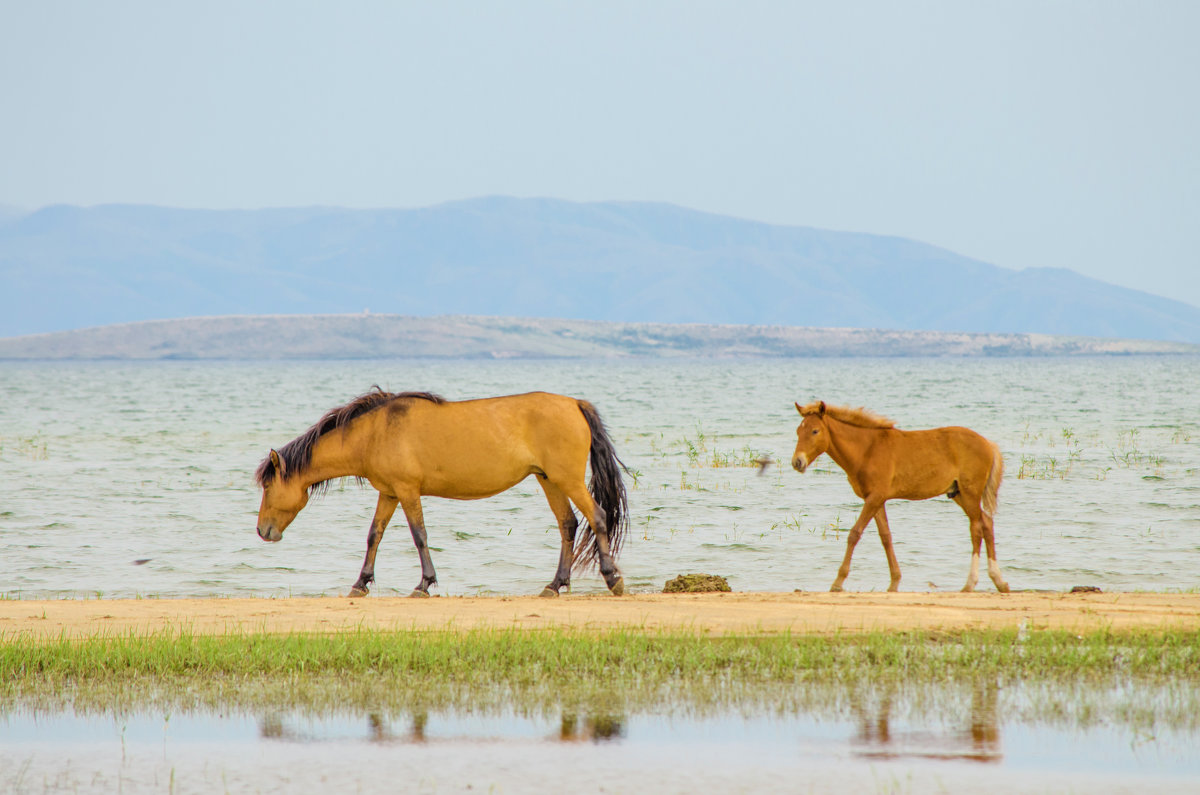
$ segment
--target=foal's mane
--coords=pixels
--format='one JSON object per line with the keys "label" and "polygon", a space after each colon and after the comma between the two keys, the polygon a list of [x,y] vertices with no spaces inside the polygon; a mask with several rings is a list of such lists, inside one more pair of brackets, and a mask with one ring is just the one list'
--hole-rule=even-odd
{"label": "foal's mane", "polygon": [[[350,422],[376,409],[414,399],[426,400],[438,404],[446,403],[444,397],[428,392],[412,392],[392,393],[375,386],[372,390],[343,405],[330,410],[316,423],[302,434],[276,450],[283,465],[285,480],[307,469],[311,461],[314,446],[321,437],[333,431],[346,428]],[[263,487],[275,477],[276,468],[269,454],[259,466],[255,476],[258,484]],[[312,486],[314,490],[325,484],[319,483]]]}
{"label": "foal's mane", "polygon": [[[885,429],[894,428],[895,424],[893,420],[870,411],[862,407],[853,408],[848,406],[824,405],[824,413],[841,422],[859,427]],[[802,417],[812,414],[820,414],[822,403],[818,401],[805,406],[801,410]]]}

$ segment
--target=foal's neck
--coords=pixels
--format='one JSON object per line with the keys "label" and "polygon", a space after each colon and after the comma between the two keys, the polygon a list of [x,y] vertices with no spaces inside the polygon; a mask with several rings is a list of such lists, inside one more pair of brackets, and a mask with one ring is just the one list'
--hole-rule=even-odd
{"label": "foal's neck", "polygon": [[841,421],[827,415],[826,423],[829,428],[829,441],[828,454],[843,470],[849,471],[848,467],[856,464],[863,456],[873,437],[882,433],[887,429],[879,428],[866,428]]}

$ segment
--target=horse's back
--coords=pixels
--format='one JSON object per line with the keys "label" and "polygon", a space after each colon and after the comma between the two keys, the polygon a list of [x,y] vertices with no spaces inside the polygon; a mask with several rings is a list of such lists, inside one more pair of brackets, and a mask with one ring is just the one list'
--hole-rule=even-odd
{"label": "horse's back", "polygon": [[535,392],[516,395],[439,403],[414,402],[404,411],[388,418],[384,432],[390,468],[422,481],[424,492],[441,496],[455,496],[454,490],[463,488],[464,496],[487,496],[512,486],[532,473],[566,470],[582,479],[590,446],[590,431],[576,398],[550,393]]}
{"label": "horse's back", "polygon": [[411,440],[457,448],[464,445],[493,454],[498,446],[516,450],[529,445],[539,446],[549,439],[568,437],[584,438],[589,433],[577,399],[566,396],[541,391],[522,394],[433,404],[414,405],[399,419],[397,430]]}

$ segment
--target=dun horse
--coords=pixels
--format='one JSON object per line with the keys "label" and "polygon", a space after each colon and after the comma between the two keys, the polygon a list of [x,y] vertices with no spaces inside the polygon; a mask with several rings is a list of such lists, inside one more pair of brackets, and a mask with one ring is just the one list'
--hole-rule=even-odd
{"label": "dun horse", "polygon": [[[377,548],[398,504],[403,510],[421,561],[422,577],[412,596],[425,596],[437,579],[428,548],[421,503],[422,495],[471,500],[494,496],[534,474],[557,520],[562,540],[557,574],[541,595],[556,597],[563,586],[569,586],[572,570],[596,564],[613,595],[624,594],[623,579],[614,561],[622,542],[626,521],[626,502],[620,462],[595,408],[589,402],[546,392],[454,402],[429,393],[390,393],[377,389],[327,413],[305,433],[267,456],[255,476],[263,491],[257,529],[261,539],[276,542],[300,510],[335,478],[352,477],[367,481],[380,493],[369,531],[365,561],[350,596],[365,596],[373,579]],[[576,545],[578,521],[572,503],[583,513],[586,524]],[[585,479],[589,460],[593,469],[589,492]]]}
{"label": "dun horse", "polygon": [[849,532],[846,554],[830,591],[840,591],[849,572],[852,554],[867,524],[874,518],[887,557],[891,579],[888,591],[896,591],[901,578],[884,505],[890,499],[924,500],[944,494],[955,501],[969,518],[973,551],[968,579],[962,591],[972,591],[977,583],[981,542],[987,542],[988,572],[998,591],[1009,592],[996,559],[993,526],[998,491],[1003,475],[1003,461],[998,447],[978,433],[962,427],[947,427],[917,431],[898,430],[892,421],[866,411],[816,402],[797,408],[803,419],[797,430],[798,442],[791,464],[801,473],[825,452],[844,470],[856,495],[865,500],[861,513]]}

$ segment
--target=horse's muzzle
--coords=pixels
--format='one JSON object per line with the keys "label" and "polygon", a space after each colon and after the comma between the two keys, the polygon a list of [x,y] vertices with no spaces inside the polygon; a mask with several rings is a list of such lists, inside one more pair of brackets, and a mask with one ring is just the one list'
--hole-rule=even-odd
{"label": "horse's muzzle", "polygon": [[261,526],[257,527],[257,533],[262,540],[269,542],[277,542],[281,540],[283,534],[274,525],[270,525],[265,528]]}
{"label": "horse's muzzle", "polygon": [[807,468],[808,462],[804,456],[800,455],[793,458],[792,465],[794,469],[803,474]]}

